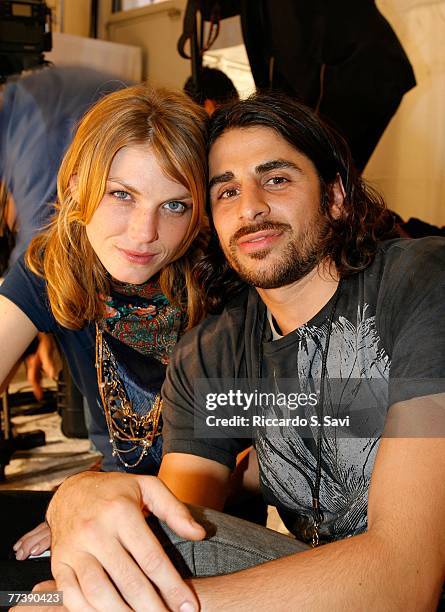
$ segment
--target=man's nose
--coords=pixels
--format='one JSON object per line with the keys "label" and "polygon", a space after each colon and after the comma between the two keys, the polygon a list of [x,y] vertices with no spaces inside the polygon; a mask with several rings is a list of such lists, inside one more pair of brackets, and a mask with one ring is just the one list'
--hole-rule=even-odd
{"label": "man's nose", "polygon": [[136,243],[150,243],[156,241],[158,238],[158,217],[155,211],[148,210],[143,208],[136,208],[132,213],[129,224],[128,230],[130,239]]}
{"label": "man's nose", "polygon": [[270,213],[270,207],[267,201],[265,192],[256,184],[251,184],[247,185],[244,185],[242,190],[238,199],[238,209],[239,219],[252,221],[262,217],[267,217]]}

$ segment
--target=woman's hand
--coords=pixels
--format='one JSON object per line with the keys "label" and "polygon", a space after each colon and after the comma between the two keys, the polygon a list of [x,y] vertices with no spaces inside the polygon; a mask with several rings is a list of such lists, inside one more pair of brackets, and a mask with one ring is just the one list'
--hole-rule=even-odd
{"label": "woman's hand", "polygon": [[52,545],[51,566],[57,589],[63,592],[65,607],[71,611],[100,610],[168,610],[190,612],[199,608],[196,597],[190,588],[182,579],[147,524],[144,516],[151,512],[182,537],[194,540],[202,539],[205,535],[204,528],[194,521],[186,506],[180,502],[158,478],[123,474],[86,472],[67,479],[56,492],[49,506],[47,517],[52,532]]}
{"label": "woman's hand", "polygon": [[51,532],[47,523],[43,522],[34,529],[23,536],[14,544],[13,548],[15,552],[17,560],[25,560],[31,555],[39,555],[50,548],[51,542]]}

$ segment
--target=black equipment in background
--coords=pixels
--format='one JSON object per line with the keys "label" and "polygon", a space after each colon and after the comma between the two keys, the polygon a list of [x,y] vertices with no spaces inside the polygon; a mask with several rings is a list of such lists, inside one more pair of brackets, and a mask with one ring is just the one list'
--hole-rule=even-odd
{"label": "black equipment in background", "polygon": [[[178,41],[177,48],[180,56],[186,59],[191,59],[191,70],[193,85],[195,92],[200,92],[200,75],[202,68],[202,61],[203,53],[211,48],[218,35],[220,27],[220,20],[240,14],[240,0],[188,0],[184,15],[183,26],[183,32]],[[185,48],[188,41],[190,44],[190,53],[186,52]],[[205,22],[209,23],[207,35],[206,32]]]}
{"label": "black equipment in background", "polygon": [[44,0],[1,0],[0,5],[0,82],[4,82],[9,75],[17,74],[45,63],[43,53],[52,49],[51,12]]}
{"label": "black equipment in background", "polygon": [[[218,33],[220,20],[239,14],[241,18],[242,34],[257,90],[278,90],[305,103],[336,127],[348,140],[357,169],[363,170],[390,120],[395,113],[405,93],[416,85],[414,72],[407,56],[395,33],[376,5],[375,0],[313,0],[309,2],[293,0],[189,0],[186,8],[183,33],[178,43],[178,51],[182,57],[189,57],[184,50],[185,43],[190,39],[193,79],[198,92],[202,55],[214,41]],[[204,42],[204,21],[210,22],[210,41]]]}

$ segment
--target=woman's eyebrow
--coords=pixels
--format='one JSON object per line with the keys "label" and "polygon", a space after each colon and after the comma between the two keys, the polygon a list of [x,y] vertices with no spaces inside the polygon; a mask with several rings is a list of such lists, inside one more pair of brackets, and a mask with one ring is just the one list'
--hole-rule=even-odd
{"label": "woman's eyebrow", "polygon": [[[109,177],[107,180],[107,183],[111,182],[119,184],[123,189],[136,194],[137,195],[143,195],[137,188],[118,178]],[[178,191],[175,195],[168,198],[169,200],[174,199],[191,199],[192,197],[190,191],[187,191],[186,187],[180,186],[179,187],[183,187],[184,191]]]}
{"label": "woman's eyebrow", "polygon": [[231,171],[227,171],[219,175],[216,175],[210,179],[209,184],[209,190],[210,190],[217,184],[224,183],[234,179],[234,173]]}
{"label": "woman's eyebrow", "polygon": [[118,178],[110,177],[108,177],[107,182],[112,182],[117,183],[126,190],[127,190],[138,195],[140,195],[140,191],[135,187]]}

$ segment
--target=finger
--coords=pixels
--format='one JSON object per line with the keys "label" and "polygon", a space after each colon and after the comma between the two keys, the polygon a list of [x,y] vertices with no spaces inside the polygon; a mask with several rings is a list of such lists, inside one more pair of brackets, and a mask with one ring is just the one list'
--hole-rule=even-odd
{"label": "finger", "polygon": [[24,541],[22,545],[16,552],[16,559],[20,561],[25,559],[32,555],[33,556],[39,555],[50,548],[51,542],[51,535],[45,535],[40,537],[36,536],[28,540]]}
{"label": "finger", "polygon": [[53,580],[46,580],[48,581],[44,581],[37,584],[33,587],[32,592],[40,592],[53,591],[57,590],[57,586],[55,581]]}
{"label": "finger", "polygon": [[73,570],[69,565],[60,562],[56,564],[52,564],[52,572],[55,578],[56,588],[55,590],[61,591],[63,596],[63,610],[68,610],[71,612],[97,612],[88,602],[81,590],[79,583]]}
{"label": "finger", "polygon": [[[188,603],[188,610],[198,610],[199,606],[196,598],[192,590],[183,580],[164,550],[159,541],[148,526],[142,514],[128,513],[126,521],[122,522],[119,532],[119,536],[123,545],[131,554],[143,572],[156,587],[170,610],[179,610]],[[113,577],[130,603],[128,596],[129,591],[125,584],[120,581],[118,576]],[[139,610],[141,603],[140,597],[136,602],[132,598],[131,603],[134,608]],[[140,591],[141,595],[146,593]]]}
{"label": "finger", "polygon": [[64,605],[74,612],[78,610],[83,612],[86,603],[88,610],[97,610],[101,612],[105,610],[110,610],[118,612],[130,612],[130,609],[123,600],[98,561],[94,555],[82,555],[81,562],[77,561],[74,568],[62,563],[62,575],[57,569],[57,584],[64,594]]}
{"label": "finger", "polygon": [[22,547],[24,553],[29,556],[33,556],[40,555],[45,551],[50,549],[51,543],[51,538],[50,533],[41,537],[40,541],[35,544],[31,546]]}
{"label": "finger", "polygon": [[206,534],[205,530],[200,524],[196,522],[186,505],[179,501],[164,484],[158,478],[150,477],[137,477],[139,482],[143,500],[149,510],[159,519],[165,522],[177,534],[184,538],[194,540],[199,540],[204,538]]}
{"label": "finger", "polygon": [[[98,559],[101,564],[116,586],[117,590],[133,610],[140,612],[165,612],[167,609],[159,594],[151,582],[136,563],[134,558],[129,555],[127,551],[123,549],[119,542],[116,540],[100,552],[103,554]],[[78,578],[81,585],[83,584],[81,576]],[[169,607],[168,609],[177,609]],[[109,562],[113,559],[113,563]]]}
{"label": "finger", "polygon": [[23,535],[13,546],[13,550],[17,550],[21,545],[24,540],[29,537],[32,536],[44,533],[49,530],[49,526],[46,522],[42,522],[36,527]]}

